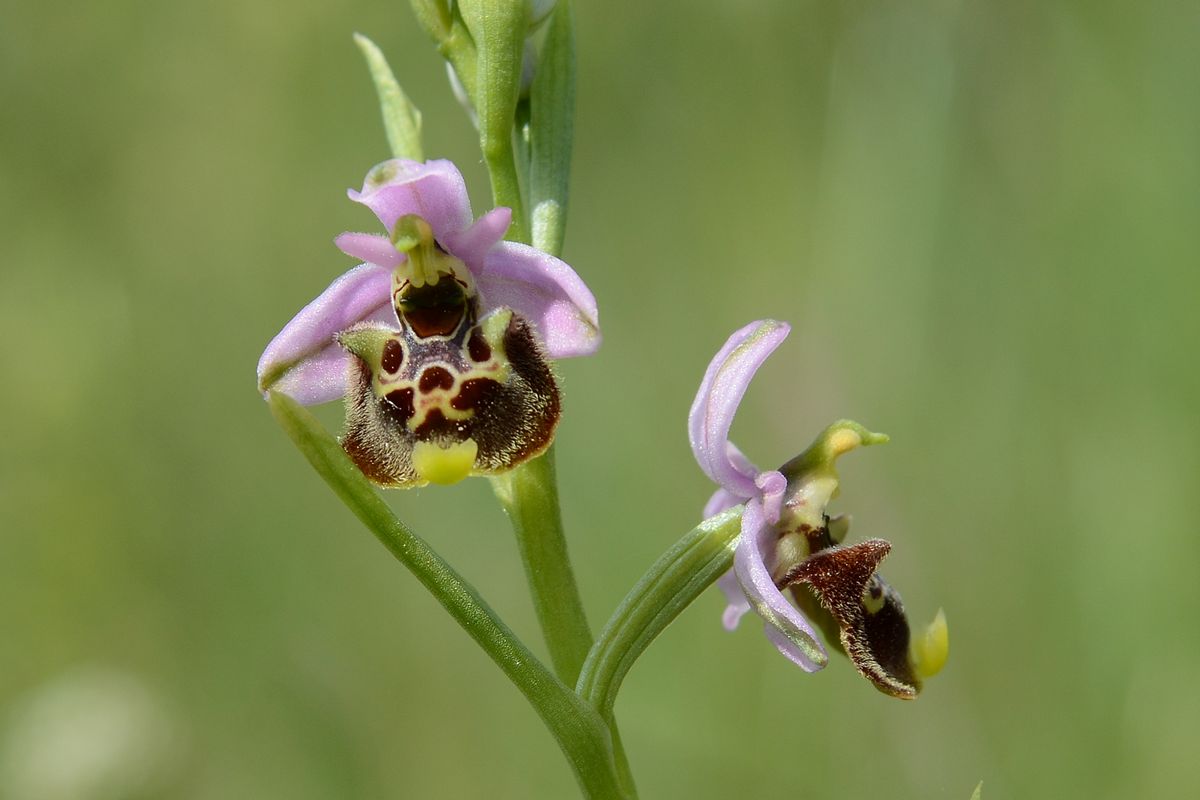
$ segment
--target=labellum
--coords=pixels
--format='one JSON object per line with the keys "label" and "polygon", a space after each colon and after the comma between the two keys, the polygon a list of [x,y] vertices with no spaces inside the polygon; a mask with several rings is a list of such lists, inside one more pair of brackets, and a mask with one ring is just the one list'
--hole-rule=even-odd
{"label": "labellum", "polygon": [[798,606],[819,625],[832,646],[840,646],[859,672],[885,694],[902,699],[914,699],[922,687],[922,664],[914,664],[910,647],[910,628],[900,595],[877,573],[877,566],[891,550],[891,544],[881,539],[871,539],[851,546],[836,544],[829,530],[843,520],[828,520],[820,530],[805,531],[811,554],[791,568],[778,582],[780,588],[790,587]]}
{"label": "labellum", "polygon": [[[920,690],[921,682],[909,660],[910,630],[901,597],[875,571],[875,567],[890,550],[890,544],[884,540],[873,539],[851,546],[839,546],[820,551],[793,568],[786,578],[798,603],[822,628],[830,642],[839,644],[859,672],[885,694],[904,699],[914,698]],[[837,633],[833,635],[828,621],[835,623]],[[820,610],[814,608],[814,599],[820,604]]]}

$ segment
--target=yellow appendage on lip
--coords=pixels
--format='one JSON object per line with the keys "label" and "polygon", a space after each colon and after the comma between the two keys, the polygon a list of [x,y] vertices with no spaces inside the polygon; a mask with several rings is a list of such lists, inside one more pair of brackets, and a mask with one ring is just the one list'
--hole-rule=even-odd
{"label": "yellow appendage on lip", "polygon": [[914,669],[922,678],[929,678],[941,671],[947,661],[949,648],[948,628],[944,612],[940,609],[934,619],[922,634],[914,638],[911,644],[910,653]]}
{"label": "yellow appendage on lip", "polygon": [[421,480],[443,485],[456,483],[469,475],[474,466],[478,447],[473,438],[444,447],[431,442],[417,442],[412,451],[413,468]]}

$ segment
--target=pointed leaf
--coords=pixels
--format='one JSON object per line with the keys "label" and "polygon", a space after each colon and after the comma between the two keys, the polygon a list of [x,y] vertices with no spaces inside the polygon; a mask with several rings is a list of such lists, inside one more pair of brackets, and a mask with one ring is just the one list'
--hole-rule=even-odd
{"label": "pointed leaf", "polygon": [[355,33],[354,38],[367,62],[379,98],[384,126],[393,157],[420,161],[424,159],[421,141],[421,115],[399,85],[381,50],[366,36]]}
{"label": "pointed leaf", "polygon": [[532,242],[535,247],[555,255],[561,253],[565,231],[570,166],[572,153],[574,102],[576,67],[572,14],[567,0],[560,0],[549,21],[534,79],[531,96],[532,114],[530,124],[532,155],[530,170],[530,204],[532,220]]}

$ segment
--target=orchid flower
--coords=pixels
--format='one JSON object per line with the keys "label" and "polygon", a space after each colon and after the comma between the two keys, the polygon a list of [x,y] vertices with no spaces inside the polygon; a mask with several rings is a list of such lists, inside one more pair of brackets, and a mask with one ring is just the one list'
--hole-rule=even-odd
{"label": "orchid flower", "polygon": [[349,190],[349,197],[373,210],[387,234],[345,233],[335,239],[339,249],[363,262],[345,273],[292,319],[265,349],[258,366],[259,390],[284,392],[305,405],[347,397],[347,428],[342,445],[369,478],[383,485],[402,486],[453,482],[467,475],[501,472],[543,452],[552,440],[559,414],[558,390],[547,359],[591,354],[600,344],[595,299],[567,263],[527,245],[502,240],[511,222],[511,209],[497,208],[474,220],[462,175],[451,162],[390,160],[370,170],[361,192]]}
{"label": "orchid flower", "polygon": [[790,333],[787,324],[770,320],[749,324],[733,334],[710,363],[688,417],[692,450],[702,470],[719,486],[703,510],[705,518],[739,504],[745,505],[733,569],[717,582],[729,601],[722,622],[731,631],[751,608],[762,618],[768,639],[791,661],[810,673],[826,665],[828,658],[813,629],[814,620],[833,646],[847,653],[856,668],[882,692],[901,698],[916,697],[923,677],[934,675],[944,663],[949,647],[944,615],[940,614],[920,638],[912,641],[900,596],[878,575],[876,568],[891,546],[877,538],[851,546],[840,545],[848,530],[848,518],[827,516],[826,506],[839,490],[835,459],[859,446],[885,442],[888,438],[847,420],[832,424],[806,451],[777,470],[759,471],[728,438],[735,413],[755,372]]}

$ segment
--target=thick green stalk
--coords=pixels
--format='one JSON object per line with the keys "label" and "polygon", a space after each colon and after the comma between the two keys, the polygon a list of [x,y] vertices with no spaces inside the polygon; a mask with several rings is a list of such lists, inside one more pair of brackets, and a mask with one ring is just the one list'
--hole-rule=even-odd
{"label": "thick green stalk", "polygon": [[[526,571],[533,601],[556,674],[573,686],[593,641],[570,563],[559,505],[553,446],[544,455],[492,480],[494,491],[511,520]],[[530,244],[555,256],[560,255],[565,216],[556,218],[553,226],[543,228],[544,237],[530,241],[527,222],[500,189],[508,179],[497,176],[491,160],[487,160],[496,204],[513,206],[514,227],[508,238]],[[511,48],[509,37],[495,31],[498,23],[480,8],[464,8],[479,37],[492,36],[493,50],[499,42]],[[551,83],[570,96],[544,91],[534,97],[545,107],[565,104],[565,114],[573,112],[573,81]],[[481,136],[506,141],[511,147],[514,116],[509,116],[504,134],[487,132],[481,115]],[[550,24],[560,28],[563,20],[569,26],[568,12],[558,7]],[[559,34],[557,48],[574,44],[572,38]],[[566,176],[554,183],[561,194],[566,195]],[[541,119],[560,118],[562,112],[542,111]],[[510,92],[495,86],[494,94],[506,98]],[[556,130],[570,134],[570,125],[560,124]],[[558,143],[557,150],[569,151],[569,144]],[[480,46],[481,63],[488,48]],[[540,63],[538,69],[554,67]]]}
{"label": "thick green stalk", "polygon": [[613,706],[622,681],[633,664],[655,638],[693,601],[732,565],[734,546],[740,531],[741,506],[709,518],[684,536],[656,561],[614,612],[589,654],[576,685],[576,691],[597,709],[606,720],[611,720]]}
{"label": "thick green stalk", "polygon": [[553,447],[544,455],[492,480],[494,490],[512,523],[525,568],[534,605],[556,673],[561,680],[573,686],[593,642],[569,559],[558,500]]}
{"label": "thick green stalk", "polygon": [[[516,163],[519,175],[526,176],[531,175],[531,149],[530,130],[531,102],[529,98],[522,98],[516,106],[514,130],[515,134],[514,141]],[[536,240],[536,236],[531,236],[531,240]]]}
{"label": "thick green stalk", "polygon": [[270,410],[306,459],[354,514],[426,588],[499,667],[528,700],[551,731],[568,760],[586,797],[622,799],[608,726],[590,706],[550,672],[493,611],[470,584],[394,514],[338,444],[309,412],[288,396],[272,392],[269,397]]}
{"label": "thick green stalk", "polygon": [[[492,478],[493,488],[513,525],[535,608],[547,647],[556,673],[561,680],[574,684],[594,644],[570,562],[559,509],[553,446],[544,455],[503,475]],[[615,762],[624,792],[628,798],[637,798],[635,785],[614,716],[610,713],[604,717],[611,733]]]}
{"label": "thick green stalk", "polygon": [[474,108],[477,70],[477,54],[472,37],[461,17],[456,15],[449,29],[448,35],[439,44],[439,51],[451,66],[468,97],[470,104]]}
{"label": "thick green stalk", "polygon": [[417,22],[435,42],[441,43],[449,35],[452,23],[450,7],[444,0],[410,0],[410,4]]}
{"label": "thick green stalk", "polygon": [[528,242],[528,225],[514,150],[513,135],[516,108],[519,98],[524,45],[529,22],[526,4],[519,2],[495,2],[491,0],[459,0],[456,6],[474,41],[477,60],[474,87],[472,96],[477,114],[481,149],[492,182],[493,194],[497,204],[510,207],[514,214],[508,238]]}
{"label": "thick green stalk", "polygon": [[[475,42],[475,81],[468,83],[459,69],[478,114],[481,146],[491,179],[495,204],[513,208],[513,224],[507,236],[556,256],[561,255],[566,219],[566,205],[573,130],[575,63],[571,13],[566,0],[560,0],[549,23],[530,97],[519,101],[519,78],[525,30],[516,28],[515,4],[466,2],[455,6],[468,26]],[[592,637],[570,563],[561,518],[552,446],[543,456],[493,480],[493,488],[513,524],[536,611],[554,668],[561,679],[573,684],[592,645]],[[636,798],[636,789],[612,714],[606,717],[623,791],[630,798]],[[521,176],[538,201],[532,228],[522,200]],[[514,151],[514,127],[522,151]]]}
{"label": "thick green stalk", "polygon": [[451,66],[467,94],[470,103],[474,108],[477,64],[477,56],[474,41],[456,5],[452,8],[442,0],[409,0],[419,24],[436,44],[439,52]]}

